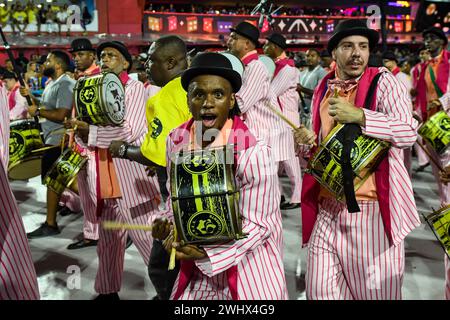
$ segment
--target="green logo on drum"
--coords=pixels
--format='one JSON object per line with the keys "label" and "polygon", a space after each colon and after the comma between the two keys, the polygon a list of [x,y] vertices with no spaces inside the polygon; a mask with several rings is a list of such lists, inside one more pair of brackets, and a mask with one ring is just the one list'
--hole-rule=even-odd
{"label": "green logo on drum", "polygon": [[[330,153],[333,158],[335,162],[341,164],[341,162],[343,146],[340,142],[336,140],[330,147]],[[350,156],[352,167],[355,167],[360,161],[361,154],[359,146],[355,143],[355,144],[352,148],[350,154]]]}
{"label": "green logo on drum", "polygon": [[225,221],[216,214],[210,211],[201,211],[196,213],[190,217],[187,224],[188,234],[193,237],[200,238],[205,238],[217,236],[221,235],[226,229],[226,225]]}
{"label": "green logo on drum", "polygon": [[157,137],[161,134],[163,127],[161,122],[156,116],[151,123],[152,131],[151,136],[153,139],[157,139]]}
{"label": "green logo on drum", "polygon": [[61,161],[57,166],[57,170],[59,175],[66,176],[72,172],[74,170],[70,162],[65,161]]}
{"label": "green logo on drum", "polygon": [[184,158],[182,164],[183,168],[188,172],[192,174],[202,174],[206,173],[210,171],[215,167],[216,163],[216,156],[212,153],[206,153],[200,152],[193,155],[189,155]]}
{"label": "green logo on drum", "polygon": [[450,131],[450,118],[447,117],[443,117],[440,122],[439,125],[441,128],[443,130],[447,132]]}
{"label": "green logo on drum", "polygon": [[92,104],[97,102],[98,98],[98,93],[97,88],[93,86],[89,86],[82,89],[79,95],[81,102],[85,104]]}
{"label": "green logo on drum", "polygon": [[24,150],[25,146],[25,141],[22,135],[14,131],[10,131],[9,148],[9,153],[11,158],[21,155]]}

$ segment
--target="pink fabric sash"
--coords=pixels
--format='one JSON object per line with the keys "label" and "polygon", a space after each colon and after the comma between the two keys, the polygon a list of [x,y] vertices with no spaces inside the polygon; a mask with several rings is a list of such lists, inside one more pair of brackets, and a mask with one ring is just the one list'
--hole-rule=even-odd
{"label": "pink fabric sash", "polygon": [[394,68],[394,70],[392,72],[395,77],[400,71],[400,68],[398,67]]}
{"label": "pink fabric sash", "polygon": [[295,63],[294,60],[286,58],[282,59],[279,59],[275,61],[276,69],[275,67],[274,78],[275,78],[280,71],[287,65],[292,66],[290,67],[295,67]]}
{"label": "pink fabric sash", "polygon": [[251,62],[255,60],[259,60],[259,55],[255,52],[256,53],[251,53],[247,55],[242,58],[242,61],[246,67],[250,62]]}
{"label": "pink fabric sash", "polygon": [[16,103],[16,101],[15,96],[17,91],[20,87],[20,85],[21,84],[17,83],[16,84],[12,90],[10,92],[8,97],[9,109],[10,111],[15,107]]}
{"label": "pink fabric sash", "polygon": [[[319,203],[320,185],[311,174],[305,174],[303,179],[301,207],[302,209],[302,233],[303,245],[308,242],[317,218]],[[375,176],[378,200],[386,233],[389,241],[392,241],[389,199],[389,165],[388,158],[386,155],[375,171]],[[325,76],[319,84],[314,93],[315,99],[312,109],[313,125],[313,130],[319,138],[321,124],[320,113],[320,104],[328,89],[326,83],[336,75],[334,70]],[[360,108],[363,107],[370,84],[372,80],[379,72],[378,68],[367,68],[358,83],[358,87],[355,100],[355,105]],[[376,110],[376,99],[374,98],[369,109]],[[312,154],[317,150],[317,147],[311,150]],[[315,144],[319,145],[318,138]]]}

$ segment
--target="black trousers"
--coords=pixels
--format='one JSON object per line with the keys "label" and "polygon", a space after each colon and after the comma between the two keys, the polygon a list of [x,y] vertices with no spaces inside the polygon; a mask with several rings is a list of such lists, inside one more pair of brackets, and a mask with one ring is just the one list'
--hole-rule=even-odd
{"label": "black trousers", "polygon": [[149,277],[151,281],[155,288],[160,300],[169,300],[173,287],[175,281],[179,272],[179,263],[180,262],[176,261],[176,267],[172,270],[168,271],[170,256],[164,248],[161,242],[157,240],[154,240],[149,263],[148,266],[148,271]]}

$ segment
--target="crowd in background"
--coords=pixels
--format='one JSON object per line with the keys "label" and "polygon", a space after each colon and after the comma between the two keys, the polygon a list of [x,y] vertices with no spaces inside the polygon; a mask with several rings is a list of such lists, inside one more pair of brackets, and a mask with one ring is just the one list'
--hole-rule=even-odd
{"label": "crowd in background", "polygon": [[[40,35],[44,25],[46,26],[46,32],[50,34],[58,32],[59,35],[61,35],[62,26],[66,24],[68,19],[73,13],[69,8],[68,4],[46,3],[47,2],[40,3],[30,0],[24,5],[21,3],[13,3],[5,2],[0,5],[0,23],[2,27],[11,26],[13,33],[21,35],[26,31],[28,25],[37,25],[37,29],[38,35]],[[86,26],[91,22],[93,18],[87,7],[83,5],[81,17],[81,25],[86,31]],[[69,29],[66,36],[70,36],[70,30]]]}

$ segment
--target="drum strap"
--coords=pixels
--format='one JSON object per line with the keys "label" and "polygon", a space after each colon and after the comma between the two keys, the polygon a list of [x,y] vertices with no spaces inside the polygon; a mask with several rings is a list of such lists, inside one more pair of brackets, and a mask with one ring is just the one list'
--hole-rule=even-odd
{"label": "drum strap", "polygon": [[[351,151],[357,137],[361,135],[362,132],[360,126],[356,124],[346,124],[342,130],[343,137],[343,147],[341,160],[341,164],[343,175],[344,191],[348,212],[352,213],[361,212],[356,199],[354,187],[354,174],[351,162]],[[364,104],[364,108],[369,109],[374,96],[375,90],[379,79],[382,73],[378,73],[373,79],[368,90]]]}

